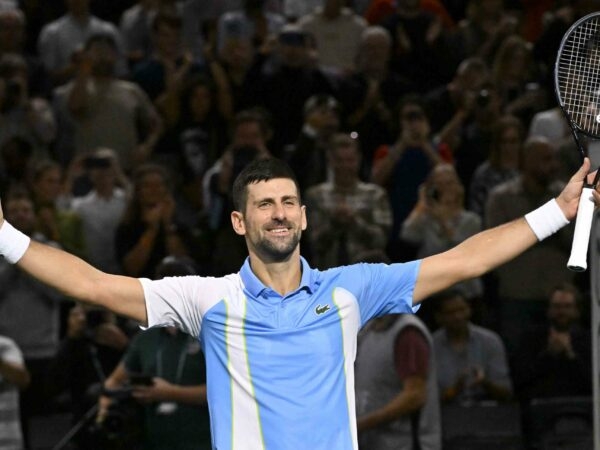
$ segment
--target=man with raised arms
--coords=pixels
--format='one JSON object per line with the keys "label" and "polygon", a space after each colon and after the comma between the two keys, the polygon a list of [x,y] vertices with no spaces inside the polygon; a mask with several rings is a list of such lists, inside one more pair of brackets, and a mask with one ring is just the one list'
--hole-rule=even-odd
{"label": "man with raised arms", "polygon": [[[214,449],[357,449],[353,367],[356,350],[356,337],[360,327],[372,318],[391,313],[412,313],[423,299],[462,280],[479,276],[516,256],[575,218],[583,183],[590,165],[587,159],[558,197],[522,218],[475,235],[449,251],[412,262],[393,264],[357,264],[320,271],[311,268],[300,254],[300,235],[307,226],[306,211],[300,200],[297,181],[288,166],[276,159],[264,159],[250,163],[237,178],[233,188],[234,209],[230,220],[236,233],[245,237],[249,255],[239,272],[219,278],[193,276],[170,278],[155,281],[106,274],[65,252],[30,240],[4,220],[0,208],[0,254],[34,277],[76,299],[103,307],[136,320],[145,327],[176,326],[201,340],[207,363],[207,387]],[[593,191],[595,204],[600,202],[599,193]]]}

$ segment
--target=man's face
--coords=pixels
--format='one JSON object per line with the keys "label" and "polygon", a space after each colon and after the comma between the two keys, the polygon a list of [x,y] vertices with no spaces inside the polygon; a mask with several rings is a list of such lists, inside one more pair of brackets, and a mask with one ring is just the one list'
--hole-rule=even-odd
{"label": "man's face", "polygon": [[118,55],[116,50],[109,44],[102,42],[96,42],[90,46],[87,52],[90,59],[94,75],[108,77],[114,75],[114,71]]}
{"label": "man's face", "polygon": [[441,326],[442,326],[451,332],[459,332],[463,330],[467,327],[471,312],[470,307],[466,300],[459,296],[446,300],[438,313],[438,320]]}
{"label": "man's face", "polygon": [[235,129],[232,141],[233,145],[237,147],[248,146],[260,149],[265,148],[265,139],[259,123],[249,121],[238,124]]}
{"label": "man's face", "polygon": [[305,207],[301,205],[296,186],[292,180],[283,178],[278,178],[267,181],[263,181],[247,186],[247,194],[246,209],[245,213],[234,211],[232,215],[232,222],[236,233],[245,236],[250,253],[256,253],[264,260],[270,262],[286,261],[294,252],[299,251],[299,244],[302,231],[306,229],[307,224],[305,211]]}
{"label": "man's face", "polygon": [[14,227],[23,232],[29,234],[34,230],[36,218],[32,202],[28,199],[15,199],[8,202],[5,206],[5,214],[6,218]]}
{"label": "man's face", "polygon": [[336,182],[342,185],[347,185],[356,181],[358,177],[360,166],[360,156],[358,150],[352,146],[338,147],[332,154],[331,166],[333,170],[334,178]]}
{"label": "man's face", "polygon": [[557,329],[561,331],[566,331],[579,319],[579,313],[575,298],[572,293],[564,291],[557,291],[553,293],[549,303],[548,313],[548,318],[551,324]]}

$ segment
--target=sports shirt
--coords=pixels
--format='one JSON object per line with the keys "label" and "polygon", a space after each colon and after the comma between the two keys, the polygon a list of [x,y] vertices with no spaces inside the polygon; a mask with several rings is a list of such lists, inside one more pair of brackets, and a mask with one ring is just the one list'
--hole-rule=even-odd
{"label": "sports shirt", "polygon": [[200,339],[205,355],[207,367],[207,389],[214,449],[291,449],[357,449],[354,383],[354,364],[358,331],[370,318],[391,313],[413,313],[412,296],[421,261],[398,264],[356,264],[323,271],[311,268],[302,257],[302,276],[299,288],[283,296],[263,284],[254,274],[248,258],[238,273],[218,278],[194,276],[166,278],[154,281],[141,279],[145,296],[149,327],[173,325]]}

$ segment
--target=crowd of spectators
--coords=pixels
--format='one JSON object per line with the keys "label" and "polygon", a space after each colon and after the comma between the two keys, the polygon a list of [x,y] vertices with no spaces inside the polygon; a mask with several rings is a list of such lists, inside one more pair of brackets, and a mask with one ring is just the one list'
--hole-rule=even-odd
{"label": "crowd of spectators", "polygon": [[[246,254],[244,240],[232,231],[229,217],[233,179],[251,159],[275,157],[286,160],[298,176],[309,224],[300,248],[310,264],[321,269],[362,261],[405,261],[444,251],[481,230],[517,218],[556,195],[577,162],[569,131],[553,96],[553,62],[563,34],[576,19],[594,10],[593,0],[311,0],[70,0],[52,2],[0,0],[0,194],[7,219],[25,234],[74,253],[105,272],[153,278],[160,263],[170,257],[186,260],[200,275],[219,276],[239,270]],[[465,282],[420,308],[418,323],[399,321],[371,326],[372,342],[388,337],[397,357],[407,347],[393,342],[398,331],[413,327],[428,337],[412,338],[427,353],[418,357],[424,370],[385,372],[390,378],[438,376],[436,387],[423,380],[422,391],[443,403],[487,400],[519,403],[525,413],[533,397],[592,394],[588,310],[579,306],[589,295],[589,281],[566,269],[572,228],[567,228],[483,278]],[[11,384],[10,408],[15,413],[14,387],[21,388],[21,432],[12,413],[10,437],[28,447],[30,418],[70,405],[77,423],[91,404],[83,401],[94,381],[102,384],[114,369],[140,368],[126,352],[139,330],[132,324],[81,308],[0,260],[0,337],[0,386]],[[391,354],[371,354],[370,363],[395,363]],[[90,385],[77,384],[80,357]],[[46,383],[58,367],[61,392]],[[157,399],[157,406],[167,410],[176,403]],[[523,341],[522,330],[537,330],[533,338]],[[428,420],[440,420],[428,402]],[[588,142],[593,158],[598,144]],[[377,327],[391,335],[376,335]]]}

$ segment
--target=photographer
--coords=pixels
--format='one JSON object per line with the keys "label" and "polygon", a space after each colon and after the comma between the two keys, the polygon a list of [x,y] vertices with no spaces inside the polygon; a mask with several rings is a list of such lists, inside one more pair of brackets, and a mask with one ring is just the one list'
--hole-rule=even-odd
{"label": "photographer", "polygon": [[[95,403],[100,392],[101,385],[108,375],[118,363],[129,342],[128,336],[115,324],[115,315],[105,309],[91,309],[76,303],[69,311],[66,334],[50,367],[48,376],[52,381],[52,393],[56,395],[64,391],[68,392],[74,424],[80,420]],[[79,436],[80,441],[85,438]]]}
{"label": "photographer", "polygon": [[[114,399],[126,389],[134,400],[143,406],[143,427],[142,440],[144,450],[192,450],[211,449],[209,417],[208,409],[206,405],[206,373],[205,362],[198,341],[174,327],[148,329],[135,336],[123,359],[104,383],[105,395],[100,397],[97,421],[100,425],[104,424],[109,425],[115,414],[119,416],[119,402]],[[157,277],[191,275],[196,273],[195,266],[189,258],[175,257],[166,257],[157,268]]]}

